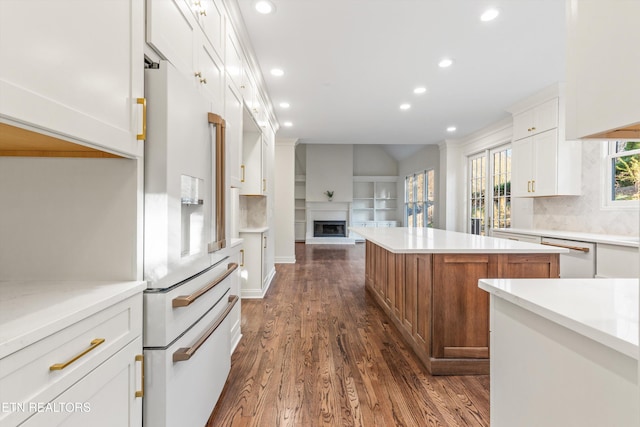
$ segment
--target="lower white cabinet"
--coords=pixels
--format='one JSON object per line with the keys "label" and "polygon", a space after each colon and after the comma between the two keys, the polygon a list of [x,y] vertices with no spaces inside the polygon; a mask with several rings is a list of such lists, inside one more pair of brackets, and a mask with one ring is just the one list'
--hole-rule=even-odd
{"label": "lower white cabinet", "polygon": [[[27,307],[35,307],[34,311],[18,315],[22,320],[33,324],[32,332],[20,336],[24,344],[0,358],[0,402],[16,405],[0,412],[0,427],[21,425],[30,426],[140,426],[142,421],[143,376],[142,343],[142,286],[138,285],[136,293],[123,299],[103,291],[107,284],[99,284],[93,289],[68,292],[71,303],[57,301],[47,296],[45,288],[38,292],[41,296],[26,295],[15,300],[17,304]],[[59,282],[48,286],[59,286],[59,293],[63,295],[74,286]],[[43,300],[56,309],[41,308]],[[3,325],[8,329],[20,328],[10,323]],[[0,343],[3,350],[10,345],[9,341]],[[105,300],[115,301],[106,306],[101,302]],[[48,331],[45,336],[40,335],[42,330]]]}
{"label": "lower white cabinet", "polygon": [[142,338],[138,337],[60,395],[50,402],[28,402],[37,405],[36,414],[20,425],[27,427],[76,426],[107,427],[120,426],[125,427],[132,426],[140,427],[142,418],[142,361],[138,358],[141,353]]}
{"label": "lower white cabinet", "polygon": [[609,278],[637,278],[640,274],[639,249],[634,247],[613,245],[598,243],[596,253],[596,277]]}
{"label": "lower white cabinet", "polygon": [[244,241],[244,259],[242,264],[241,281],[241,292],[242,298],[262,298],[266,292],[272,278],[272,274],[267,267],[266,262],[267,249],[270,244],[268,230],[261,232],[241,232],[240,236]]}

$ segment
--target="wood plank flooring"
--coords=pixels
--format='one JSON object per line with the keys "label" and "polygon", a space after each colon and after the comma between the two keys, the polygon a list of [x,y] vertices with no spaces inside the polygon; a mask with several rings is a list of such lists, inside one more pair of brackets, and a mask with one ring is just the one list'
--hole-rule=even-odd
{"label": "wood plank flooring", "polygon": [[233,355],[231,372],[223,393],[206,427],[230,426],[299,427],[330,426],[420,426],[489,426],[489,376],[462,376],[436,377],[430,376],[410,349],[401,342],[399,333],[367,293],[364,286],[364,245],[307,245],[296,243],[296,264],[278,264],[274,280],[264,300],[242,300],[242,339]]}

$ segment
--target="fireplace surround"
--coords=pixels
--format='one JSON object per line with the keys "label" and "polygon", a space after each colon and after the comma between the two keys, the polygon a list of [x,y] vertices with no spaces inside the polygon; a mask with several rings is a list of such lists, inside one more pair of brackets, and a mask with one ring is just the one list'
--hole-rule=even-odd
{"label": "fireplace surround", "polygon": [[346,230],[346,221],[340,220],[313,220],[313,237],[347,237]]}

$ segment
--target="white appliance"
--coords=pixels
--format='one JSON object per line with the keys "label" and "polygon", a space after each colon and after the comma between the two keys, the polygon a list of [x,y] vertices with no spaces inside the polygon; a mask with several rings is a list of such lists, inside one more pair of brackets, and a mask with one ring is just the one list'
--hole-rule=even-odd
{"label": "white appliance", "polygon": [[540,244],[544,245],[558,247],[569,249],[569,253],[560,254],[559,260],[560,266],[560,278],[594,278],[596,270],[596,260],[595,251],[596,247],[595,243],[543,237]]}
{"label": "white appliance", "polygon": [[224,120],[211,112],[211,104],[188,78],[182,75],[168,61],[161,61],[159,66],[145,70],[147,109],[147,138],[145,145],[144,274],[149,286],[144,294],[144,314],[145,394],[143,404],[143,418],[145,426],[156,427],[201,426],[205,424],[222,390],[230,369],[230,326],[227,316],[239,298],[230,292],[238,264],[225,262],[224,247]]}

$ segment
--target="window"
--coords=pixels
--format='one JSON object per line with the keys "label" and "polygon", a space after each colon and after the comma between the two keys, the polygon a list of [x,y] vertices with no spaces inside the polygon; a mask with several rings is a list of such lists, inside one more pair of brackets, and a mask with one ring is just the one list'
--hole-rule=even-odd
{"label": "window", "polygon": [[407,227],[434,227],[435,202],[435,175],[434,170],[426,170],[405,177],[405,223]]}
{"label": "window", "polygon": [[628,207],[637,208],[640,197],[640,141],[607,141],[607,145],[605,191],[605,206],[612,207]]}
{"label": "window", "polygon": [[487,235],[487,226],[494,228],[511,228],[511,147],[503,146],[490,150],[469,157],[469,210],[470,226],[469,230],[471,234]]}

